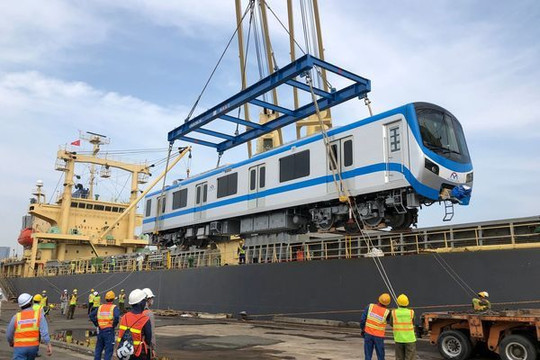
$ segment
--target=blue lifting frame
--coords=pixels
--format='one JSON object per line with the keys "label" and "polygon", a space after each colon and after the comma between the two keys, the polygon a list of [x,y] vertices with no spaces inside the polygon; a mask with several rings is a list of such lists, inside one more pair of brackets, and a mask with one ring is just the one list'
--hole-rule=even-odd
{"label": "blue lifting frame", "polygon": [[[313,91],[319,98],[317,102],[320,111],[325,110],[356,97],[364,98],[371,89],[371,84],[369,80],[307,54],[257,82],[210,109],[191,119],[168,133],[168,141],[182,140],[215,148],[220,153],[305,118],[316,113],[316,107],[314,101],[293,110],[257,99],[261,96],[284,84],[288,85],[307,92],[311,92],[310,86],[295,80],[299,76],[303,76],[315,66],[328,71],[352,81],[352,84],[339,90],[333,89],[329,92],[313,87]],[[229,113],[248,103],[257,106],[275,111],[279,113],[278,117],[262,125],[230,115]],[[245,132],[235,135],[231,135],[203,128],[203,127],[215,120],[222,120],[250,127]],[[223,140],[215,143],[210,141],[198,139],[191,135],[195,132],[204,134]]]}

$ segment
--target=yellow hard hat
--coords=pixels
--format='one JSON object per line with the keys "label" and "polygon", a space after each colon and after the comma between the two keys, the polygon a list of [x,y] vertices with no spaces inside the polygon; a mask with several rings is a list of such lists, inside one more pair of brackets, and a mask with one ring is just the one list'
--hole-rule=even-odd
{"label": "yellow hard hat", "polygon": [[121,289],[122,294],[124,292],[126,291],[123,289]]}
{"label": "yellow hard hat", "polygon": [[77,291],[79,290],[75,289],[74,288],[73,293],[77,293]]}
{"label": "yellow hard hat", "polygon": [[490,296],[489,295],[487,291],[482,291],[477,294],[481,297],[482,297],[486,298]]}
{"label": "yellow hard hat", "polygon": [[404,294],[400,294],[397,299],[397,303],[399,305],[397,306],[406,307],[409,305],[409,301],[408,297]]}
{"label": "yellow hard hat", "polygon": [[95,291],[93,288],[89,291],[92,293]]}
{"label": "yellow hard hat", "polygon": [[388,293],[384,293],[380,295],[378,300],[380,304],[387,306],[390,304],[391,300],[391,298],[389,294]]}
{"label": "yellow hard hat", "polygon": [[43,299],[42,298],[41,294],[37,294],[33,297],[33,301],[35,302],[39,302]]}
{"label": "yellow hard hat", "polygon": [[114,300],[115,297],[115,293],[112,291],[108,291],[105,296],[105,299],[108,300]]}

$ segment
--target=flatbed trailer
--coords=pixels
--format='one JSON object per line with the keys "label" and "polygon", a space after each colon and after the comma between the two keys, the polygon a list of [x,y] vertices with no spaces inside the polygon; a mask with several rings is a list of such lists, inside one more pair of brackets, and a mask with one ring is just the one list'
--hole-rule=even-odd
{"label": "flatbed trailer", "polygon": [[468,312],[438,312],[424,313],[422,317],[424,330],[428,331],[430,343],[437,344],[440,355],[449,360],[465,360],[471,357],[475,350],[484,349],[499,354],[503,360],[536,360],[540,349],[540,309],[526,310],[489,311],[480,313]]}

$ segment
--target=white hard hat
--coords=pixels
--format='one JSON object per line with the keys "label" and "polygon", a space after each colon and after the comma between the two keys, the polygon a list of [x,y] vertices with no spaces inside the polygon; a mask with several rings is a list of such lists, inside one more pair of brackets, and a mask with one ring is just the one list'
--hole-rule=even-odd
{"label": "white hard hat", "polygon": [[94,291],[93,295],[97,296],[98,294],[98,292],[96,291]]}
{"label": "white hard hat", "polygon": [[146,294],[147,299],[148,298],[154,298],[155,296],[150,288],[145,288],[141,290]]}
{"label": "white hard hat", "polygon": [[18,303],[19,307],[22,307],[28,304],[32,301],[33,297],[33,296],[27,293],[22,293],[24,294],[19,295],[18,299]]}
{"label": "white hard hat", "polygon": [[62,291],[66,292],[69,290],[65,289]]}
{"label": "white hard hat", "polygon": [[137,304],[146,299],[146,293],[140,289],[134,289],[129,295],[128,301],[129,305],[133,305]]}

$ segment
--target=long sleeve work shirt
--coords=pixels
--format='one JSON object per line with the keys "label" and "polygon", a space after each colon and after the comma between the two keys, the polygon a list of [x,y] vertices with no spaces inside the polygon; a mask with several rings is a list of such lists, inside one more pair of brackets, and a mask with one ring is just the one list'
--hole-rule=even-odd
{"label": "long sleeve work shirt", "polygon": [[[111,329],[115,329],[118,325],[120,318],[120,311],[118,306],[115,306],[113,312],[113,328]],[[93,308],[89,315],[90,319],[95,326],[98,327],[98,321],[97,316],[99,307],[94,307],[96,308]]]}
{"label": "long sleeve work shirt", "polygon": [[[39,328],[41,336],[41,340],[47,344],[51,343],[50,342],[50,338],[48,330],[48,325],[45,317],[43,312],[41,310],[40,315],[40,321]],[[6,338],[9,344],[12,345],[14,341],[15,327],[16,315],[14,315],[8,325],[6,332]],[[34,311],[31,307],[22,311]]]}

